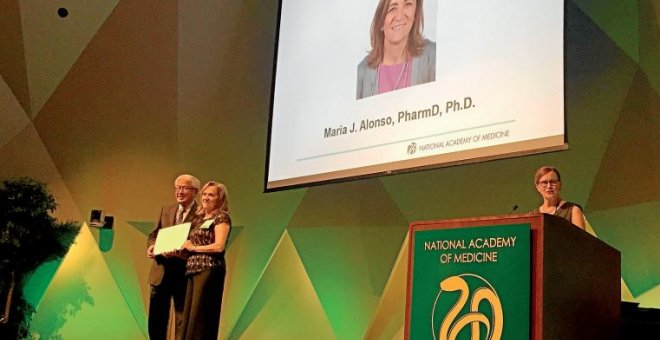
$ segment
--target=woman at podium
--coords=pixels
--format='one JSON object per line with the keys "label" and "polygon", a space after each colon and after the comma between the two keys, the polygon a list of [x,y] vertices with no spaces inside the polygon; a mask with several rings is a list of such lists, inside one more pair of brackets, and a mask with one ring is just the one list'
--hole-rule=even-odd
{"label": "woman at podium", "polygon": [[536,171],[534,179],[537,192],[541,195],[543,202],[537,209],[532,212],[537,213],[542,213],[554,215],[565,219],[583,230],[585,229],[585,222],[582,209],[579,205],[562,199],[560,193],[562,186],[561,177],[559,172],[555,167],[545,166],[540,168]]}

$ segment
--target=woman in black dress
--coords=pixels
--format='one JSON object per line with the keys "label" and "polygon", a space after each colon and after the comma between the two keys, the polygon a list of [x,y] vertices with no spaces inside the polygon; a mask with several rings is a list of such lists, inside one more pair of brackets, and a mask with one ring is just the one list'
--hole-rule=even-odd
{"label": "woman in black dress", "polygon": [[231,227],[227,196],[227,190],[224,184],[210,181],[201,188],[201,207],[197,212],[196,217],[192,224],[189,238],[182,247],[189,252],[186,266],[187,284],[186,298],[183,315],[184,321],[182,337],[190,340],[217,339],[226,270],[224,254],[227,241]]}

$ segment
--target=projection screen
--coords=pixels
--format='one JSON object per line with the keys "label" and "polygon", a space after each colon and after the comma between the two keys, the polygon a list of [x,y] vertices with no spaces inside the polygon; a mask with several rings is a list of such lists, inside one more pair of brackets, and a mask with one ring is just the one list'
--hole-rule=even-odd
{"label": "projection screen", "polygon": [[378,0],[348,2],[336,1],[283,0],[280,4],[266,167],[265,190],[270,191],[360,177],[481,161],[565,149],[564,97],[563,2],[555,0],[459,1],[384,0],[381,7]]}

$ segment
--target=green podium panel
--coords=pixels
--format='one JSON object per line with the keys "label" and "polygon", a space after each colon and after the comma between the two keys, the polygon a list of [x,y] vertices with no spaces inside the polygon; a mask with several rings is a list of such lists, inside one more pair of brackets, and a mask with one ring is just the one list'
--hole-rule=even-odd
{"label": "green podium panel", "polygon": [[595,339],[617,339],[619,327],[620,281],[620,252],[559,217],[543,214],[527,214],[419,222],[410,224],[408,278],[404,338],[416,340],[474,340],[529,339],[538,340]]}
{"label": "green podium panel", "polygon": [[412,278],[408,335],[410,339],[524,339],[529,336],[530,304],[530,224],[517,224],[466,228],[413,230],[410,269]]}

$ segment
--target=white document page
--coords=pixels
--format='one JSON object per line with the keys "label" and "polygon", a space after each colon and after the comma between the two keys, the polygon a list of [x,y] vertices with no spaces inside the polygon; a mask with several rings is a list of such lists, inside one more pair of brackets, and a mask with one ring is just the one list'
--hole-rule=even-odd
{"label": "white document page", "polygon": [[188,222],[169,227],[160,229],[158,233],[154,247],[154,254],[157,255],[170,251],[177,250],[181,249],[183,243],[187,240],[191,224],[192,223]]}

